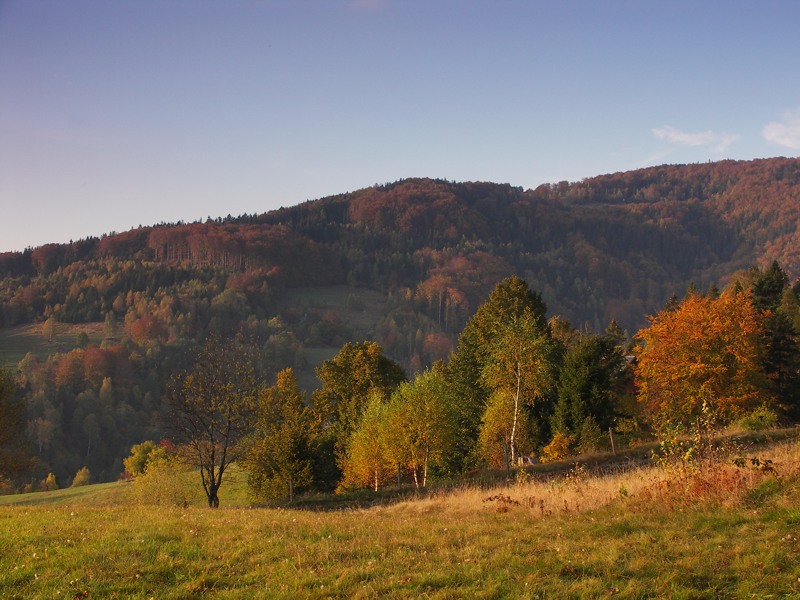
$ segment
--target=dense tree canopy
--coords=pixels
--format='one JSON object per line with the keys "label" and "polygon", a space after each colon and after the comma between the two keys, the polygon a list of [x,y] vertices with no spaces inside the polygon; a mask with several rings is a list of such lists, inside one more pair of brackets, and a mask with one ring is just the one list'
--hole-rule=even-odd
{"label": "dense tree canopy", "polygon": [[557,383],[557,401],[554,408],[552,423],[553,431],[572,437],[580,444],[580,432],[587,418],[593,419],[599,428],[606,430],[613,425],[617,410],[617,394],[622,380],[625,375],[625,361],[619,338],[613,335],[581,335],[579,340],[569,348],[564,356]]}
{"label": "dense tree canopy", "polygon": [[724,422],[770,399],[766,391],[766,381],[763,374],[761,337],[763,333],[763,324],[759,312],[753,305],[749,293],[731,290],[716,298],[691,293],[674,311],[664,311],[652,318],[650,326],[636,334],[643,343],[637,357],[636,376],[640,397],[652,418],[661,425],[671,424],[686,427],[692,425],[697,418],[706,416]]}
{"label": "dense tree canopy", "polygon": [[346,343],[335,357],[325,362],[316,370],[323,387],[313,393],[313,403],[316,409],[324,418],[334,437],[338,455],[342,458],[346,455],[350,439],[360,422],[370,398],[377,394],[380,398],[388,399],[394,389],[407,378],[404,370],[396,363],[384,355],[381,346],[375,342],[364,342],[360,343]]}
{"label": "dense tree canopy", "polygon": [[18,393],[17,386],[11,373],[4,369],[0,369],[0,479],[14,480],[21,474],[25,473],[31,467],[31,457],[25,433],[26,410],[24,402]]}
{"label": "dense tree canopy", "polygon": [[455,411],[457,399],[449,388],[442,368],[422,372],[410,382],[401,383],[393,393],[385,416],[386,422],[385,439],[388,453],[395,463],[410,471],[416,488],[426,487],[430,466],[445,467],[444,458],[455,445],[456,428]]}
{"label": "dense tree canopy", "polygon": [[276,385],[261,390],[258,403],[257,418],[249,443],[250,447],[245,461],[248,471],[248,484],[256,497],[274,502],[284,500],[293,501],[296,493],[306,490],[313,482],[313,467],[314,455],[318,450],[315,446],[319,432],[315,431],[315,421],[309,407],[305,406],[305,394],[301,392],[291,368],[278,372]]}
{"label": "dense tree canopy", "polygon": [[[491,392],[489,404],[506,404],[510,408],[504,411],[511,416],[505,424],[507,438],[502,441],[507,444],[512,464],[516,464],[518,455],[517,438],[523,406],[533,407],[538,402],[543,402],[551,386],[554,370],[552,344],[547,331],[543,326],[541,315],[535,315],[529,306],[525,306],[520,314],[502,315],[501,328],[495,331],[489,346],[489,352],[481,371],[481,380]],[[488,424],[484,418],[484,427]]]}
{"label": "dense tree canopy", "polygon": [[515,324],[520,325],[524,324],[527,332],[540,338],[546,334],[546,308],[539,295],[530,290],[526,282],[515,276],[504,280],[498,284],[485,303],[479,307],[460,335],[457,348],[450,358],[447,368],[448,380],[459,399],[457,414],[459,430],[459,446],[455,451],[452,461],[452,468],[461,469],[477,458],[475,454],[483,416],[493,391],[500,387],[499,382],[493,383],[490,371],[496,360],[495,354],[506,350],[499,346],[499,340],[509,337]]}

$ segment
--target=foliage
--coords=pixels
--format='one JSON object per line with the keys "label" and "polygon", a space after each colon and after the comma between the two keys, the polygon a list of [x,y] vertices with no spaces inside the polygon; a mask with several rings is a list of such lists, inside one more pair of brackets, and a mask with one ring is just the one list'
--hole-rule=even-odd
{"label": "foliage", "polygon": [[587,418],[591,418],[599,429],[607,429],[612,426],[617,408],[620,383],[625,375],[625,361],[618,340],[612,336],[583,335],[576,343],[567,349],[559,372],[557,388],[557,398],[552,419],[552,430],[582,438],[580,432]]}
{"label": "foliage", "polygon": [[606,433],[598,424],[594,417],[590,415],[585,417],[577,436],[577,447],[580,452],[586,454],[593,453],[601,450],[605,450],[609,445],[609,440]]}
{"label": "foliage", "polygon": [[562,432],[557,431],[553,436],[551,441],[542,451],[541,458],[542,462],[549,462],[561,460],[568,457],[572,454],[575,442],[575,438]]}
{"label": "foliage", "polygon": [[650,327],[639,332],[636,337],[644,343],[637,356],[636,375],[640,398],[652,419],[663,428],[671,424],[689,428],[698,417],[707,416],[721,423],[728,422],[748,409],[768,400],[760,364],[762,348],[759,341],[763,328],[759,314],[745,292],[728,291],[716,299],[690,294],[675,311],[660,313],[651,320]]}
{"label": "foliage", "polygon": [[133,484],[134,496],[141,504],[166,506],[185,507],[194,504],[194,500],[199,497],[198,488],[193,481],[193,474],[189,472],[190,467],[184,462],[173,456],[166,455],[156,457],[147,465],[147,469],[139,476],[135,478]]}
{"label": "foliage", "polygon": [[335,357],[323,363],[316,371],[322,387],[314,392],[312,399],[315,409],[332,429],[335,439],[337,456],[341,462],[347,454],[351,436],[358,426],[370,398],[376,395],[386,401],[396,386],[406,380],[405,372],[398,364],[383,355],[382,347],[378,343],[369,341],[360,343],[346,343]]}
{"label": "foliage", "polygon": [[489,354],[481,372],[481,379],[490,390],[495,401],[508,402],[511,406],[510,419],[507,425],[508,435],[508,447],[512,464],[517,464],[518,455],[517,436],[521,412],[524,406],[535,407],[535,403],[540,402],[544,399],[551,385],[553,368],[552,361],[552,344],[543,330],[541,318],[535,316],[529,307],[525,307],[519,315],[510,315],[500,327],[495,327],[496,332],[489,348]]}
{"label": "foliage", "polygon": [[401,383],[392,394],[387,410],[384,438],[388,453],[396,464],[402,465],[411,472],[415,487],[426,487],[428,480],[429,466],[444,467],[443,460],[454,444],[456,432],[454,417],[455,399],[449,389],[441,367],[437,370],[428,370],[408,382]]}
{"label": "foliage", "polygon": [[[460,400],[457,406],[458,444],[450,462],[454,471],[470,466],[470,458],[476,459],[479,437],[487,408],[493,391],[501,387],[500,371],[495,371],[492,362],[491,351],[505,352],[497,340],[501,336],[511,337],[513,327],[539,330],[540,335],[544,330],[546,307],[537,293],[531,291],[525,281],[517,276],[502,280],[468,322],[459,337],[457,349],[451,356],[447,366],[448,381]],[[513,410],[508,423],[513,422]],[[546,345],[545,341],[540,341],[540,345]]]}
{"label": "foliage", "polygon": [[260,390],[257,420],[246,459],[248,471],[248,483],[252,492],[257,498],[277,502],[287,499],[292,503],[296,493],[308,488],[313,482],[312,465],[315,457],[317,432],[314,431],[314,420],[310,410],[304,403],[304,395],[299,389],[293,371],[286,369],[278,373],[276,386]]}
{"label": "foliage", "polygon": [[26,408],[23,400],[18,393],[16,382],[11,373],[4,369],[0,368],[0,478],[13,480],[25,473],[32,465],[31,458],[25,434]]}
{"label": "foliage", "polygon": [[[693,279],[701,290],[738,272],[765,318],[762,365],[781,420],[797,420],[800,413],[800,362],[796,335],[800,321],[795,287],[789,285],[798,275],[798,239],[793,203],[800,185],[799,159],[776,159],[661,166],[525,190],[502,184],[409,178],[264,214],[137,228],[127,232],[0,254],[0,327],[4,327],[0,361],[22,372],[22,395],[30,413],[26,429],[38,460],[37,478],[51,471],[64,482],[85,464],[100,482],[115,479],[132,444],[164,435],[162,395],[168,378],[186,367],[191,348],[212,333],[247,335],[266,357],[265,380],[284,367],[294,367],[304,388],[313,389],[313,373],[300,371],[307,361],[316,365],[349,340],[372,336],[392,359],[412,373],[448,356],[459,330],[464,330],[448,370],[461,398],[458,443],[446,460],[451,471],[474,467],[478,432],[491,392],[478,382],[485,339],[476,309],[497,283],[515,272],[537,285],[539,303],[566,319],[600,330],[612,317],[632,332],[675,291]],[[25,326],[37,339],[37,350],[18,365],[22,356],[10,326]],[[549,406],[531,415],[539,446],[549,438]],[[319,307],[315,298],[346,287],[340,307],[333,311]],[[52,343],[45,343],[40,332],[58,322]],[[750,274],[742,270],[754,264],[765,270]],[[109,379],[110,393],[100,394],[104,379]],[[77,341],[78,326],[89,333]],[[568,430],[581,426],[577,415]],[[478,321],[465,327],[472,314]]]}
{"label": "foliage", "polygon": [[775,407],[783,417],[795,420],[800,416],[800,346],[799,329],[800,305],[798,301],[797,286],[792,287],[788,286],[788,277],[775,260],[768,269],[761,271],[755,268],[751,269],[743,279],[748,280],[754,304],[762,314],[763,324],[762,342],[764,349],[762,360],[763,370],[769,381],[769,390],[775,397]]}
{"label": "foliage", "polygon": [[84,466],[76,473],[71,483],[71,487],[78,487],[87,485],[91,483],[91,474],[88,468]]}
{"label": "foliage", "polygon": [[[511,396],[500,393],[491,396],[482,417],[481,426],[477,443],[477,451],[486,466],[497,468],[504,468],[507,464],[510,469],[512,465],[510,453],[511,431],[514,421],[514,402]],[[526,407],[522,407],[517,414],[517,427],[515,433],[515,444],[517,448],[517,456],[523,456],[532,452],[534,446],[533,442],[534,438],[530,414]]]}
{"label": "foliage", "polygon": [[182,445],[181,457],[200,471],[203,487],[210,507],[219,507],[218,492],[227,468],[244,453],[244,440],[251,434],[255,421],[259,385],[256,381],[251,350],[232,340],[225,342],[212,336],[196,356],[191,370],[176,375],[171,381],[167,391],[167,399],[170,405],[170,426],[176,437],[175,441]]}
{"label": "foliage", "polygon": [[48,343],[53,343],[54,339],[58,332],[58,324],[54,316],[51,315],[42,325],[42,335]]}
{"label": "foliage", "polygon": [[39,484],[39,491],[51,491],[59,489],[59,486],[56,479],[55,475],[53,473],[49,473]]}
{"label": "foliage", "polygon": [[743,416],[735,423],[740,427],[746,430],[753,431],[758,431],[775,428],[778,424],[778,418],[776,412],[768,407],[763,405],[756,408]]}
{"label": "foliage", "polygon": [[370,395],[359,425],[352,434],[343,468],[342,488],[367,486],[372,487],[375,492],[391,478],[396,467],[386,443],[387,413],[388,406],[384,401],[379,390],[375,389]]}
{"label": "foliage", "polygon": [[147,440],[139,444],[135,444],[131,449],[130,455],[123,461],[126,473],[134,478],[139,476],[145,473],[150,463],[155,460],[166,458],[167,452],[163,447],[150,440]]}

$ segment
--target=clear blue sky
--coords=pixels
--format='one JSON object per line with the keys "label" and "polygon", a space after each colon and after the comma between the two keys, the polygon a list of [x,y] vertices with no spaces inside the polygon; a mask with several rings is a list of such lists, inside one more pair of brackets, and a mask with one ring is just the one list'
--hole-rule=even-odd
{"label": "clear blue sky", "polygon": [[510,183],[523,188],[659,164],[798,155],[800,150],[800,1],[495,0],[0,0],[0,252],[164,222],[260,212],[402,178],[420,176]]}

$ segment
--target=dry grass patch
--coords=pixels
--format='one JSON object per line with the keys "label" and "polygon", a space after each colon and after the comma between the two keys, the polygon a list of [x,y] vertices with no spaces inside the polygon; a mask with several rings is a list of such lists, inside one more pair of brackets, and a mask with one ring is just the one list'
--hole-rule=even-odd
{"label": "dry grass patch", "polygon": [[661,466],[618,466],[600,473],[591,473],[578,463],[564,475],[537,478],[525,475],[515,483],[496,487],[466,486],[452,490],[436,492],[425,498],[415,498],[377,509],[397,513],[429,514],[443,512],[467,518],[477,512],[524,513],[529,517],[538,519],[555,516],[585,513],[620,503],[634,510],[674,510],[704,502],[710,502],[725,507],[751,504],[779,490],[782,480],[800,479],[800,445],[795,441],[786,441],[755,452],[740,451],[722,456],[718,453],[706,459]]}

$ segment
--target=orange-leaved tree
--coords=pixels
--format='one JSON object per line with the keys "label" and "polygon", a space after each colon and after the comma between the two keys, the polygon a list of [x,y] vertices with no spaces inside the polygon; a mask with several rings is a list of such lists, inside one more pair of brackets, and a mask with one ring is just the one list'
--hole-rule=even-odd
{"label": "orange-leaved tree", "polygon": [[650,318],[650,325],[635,336],[644,343],[638,352],[636,370],[639,399],[656,425],[662,427],[671,425],[686,428],[703,416],[715,423],[725,423],[750,408],[769,401],[760,359],[763,351],[761,343],[762,324],[760,312],[753,306],[749,293],[740,291],[726,291],[717,298],[691,294],[672,310],[665,310]]}

